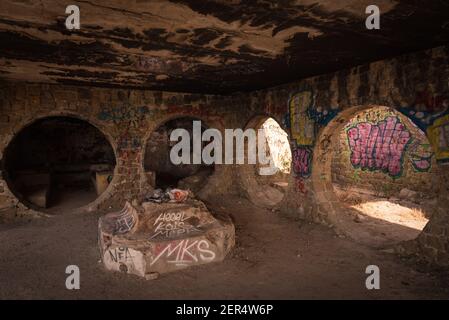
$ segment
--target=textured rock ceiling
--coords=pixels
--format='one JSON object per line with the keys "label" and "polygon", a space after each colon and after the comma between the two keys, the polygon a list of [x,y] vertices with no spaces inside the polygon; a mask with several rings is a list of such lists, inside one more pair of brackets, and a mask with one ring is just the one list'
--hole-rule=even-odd
{"label": "textured rock ceiling", "polygon": [[[162,1],[140,0],[84,0],[80,1],[44,0],[0,0],[0,78],[8,80],[21,80],[36,82],[132,87],[184,92],[227,93],[265,88],[309,76],[329,72],[407,52],[433,47],[449,42],[449,0],[404,1],[382,0],[302,0],[290,1],[198,0]],[[365,7],[376,3],[381,9],[381,31],[367,30],[365,26]],[[81,14],[81,29],[72,31],[65,30],[65,7],[70,4],[78,4]]]}

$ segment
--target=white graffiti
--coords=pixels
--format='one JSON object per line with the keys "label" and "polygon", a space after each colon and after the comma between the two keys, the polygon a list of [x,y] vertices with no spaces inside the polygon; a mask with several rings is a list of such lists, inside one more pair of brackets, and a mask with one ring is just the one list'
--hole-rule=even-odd
{"label": "white graffiti", "polygon": [[104,255],[103,260],[105,264],[108,269],[113,270],[129,273],[140,274],[138,275],[145,276],[145,260],[143,254],[140,252],[131,248],[125,247],[116,247],[107,250]]}
{"label": "white graffiti", "polygon": [[190,239],[186,239],[178,242],[175,241],[170,243],[164,247],[160,250],[156,250],[156,255],[151,262],[149,266],[153,265],[164,257],[165,257],[167,263],[174,264],[178,266],[183,266],[188,265],[193,263],[204,262],[210,262],[214,260],[216,256],[214,251],[209,250],[209,242],[205,240],[197,240],[191,241]]}
{"label": "white graffiti", "polygon": [[122,262],[122,263],[126,263],[127,261],[131,261],[132,263],[132,256],[128,248],[124,247],[119,247],[117,248],[116,248],[108,250],[109,256],[110,254],[111,261],[113,261],[117,263]]}
{"label": "white graffiti", "polygon": [[195,232],[199,232],[200,230],[194,226],[190,225],[191,224],[185,222],[186,218],[184,212],[180,212],[172,213],[167,212],[165,213],[161,213],[156,220],[152,226],[156,226],[154,229],[154,234],[149,238],[152,239],[161,236],[168,238],[173,238],[177,237],[181,235],[186,235]]}
{"label": "white graffiti", "polygon": [[128,232],[134,227],[137,222],[137,220],[135,216],[136,214],[136,210],[132,205],[127,202],[126,202],[125,206],[115,219],[116,219],[115,224],[115,232],[113,233],[120,234],[126,233]]}

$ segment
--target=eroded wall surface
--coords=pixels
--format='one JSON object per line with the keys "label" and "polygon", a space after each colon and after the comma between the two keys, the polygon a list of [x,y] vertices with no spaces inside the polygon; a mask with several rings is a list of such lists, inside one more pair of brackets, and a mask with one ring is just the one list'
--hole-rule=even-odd
{"label": "eroded wall surface", "polygon": [[[413,252],[440,264],[449,264],[449,216],[447,212],[449,177],[446,165],[449,161],[449,83],[449,47],[445,46],[307,79],[279,87],[248,93],[236,94],[229,96],[211,96],[138,90],[105,89],[56,85],[2,84],[0,91],[0,159],[4,154],[4,149],[19,130],[36,119],[51,115],[74,116],[88,121],[102,131],[110,141],[116,154],[117,164],[111,187],[89,209],[95,209],[113,201],[122,202],[142,194],[147,186],[143,165],[143,157],[146,141],[152,131],[162,123],[178,116],[191,116],[204,119],[208,127],[223,128],[244,128],[255,115],[266,115],[274,117],[290,135],[293,161],[289,189],[282,205],[282,210],[304,219],[337,226],[338,214],[332,189],[331,168],[333,141],[338,134],[338,130],[358,112],[373,106],[384,106],[395,109],[415,123],[427,136],[432,145],[432,159],[441,173],[438,185],[433,185],[432,189],[439,197],[431,220],[417,240],[407,246],[407,252]],[[217,166],[207,190],[209,194],[239,192],[238,173],[233,166]],[[24,208],[11,193],[4,180],[0,178],[0,208],[16,207]],[[397,167],[391,166],[391,174],[397,173]]]}
{"label": "eroded wall surface", "polygon": [[[0,157],[3,169],[5,150],[16,134],[37,120],[53,116],[66,116],[84,120],[96,127],[104,134],[114,149],[116,164],[114,175],[109,188],[95,202],[82,209],[93,210],[115,204],[122,205],[126,199],[130,200],[143,195],[151,187],[148,182],[143,163],[146,143],[154,130],[168,120],[185,116],[192,116],[201,120],[208,126],[221,130],[225,127],[234,127],[238,115],[233,107],[220,96],[215,96],[149,91],[124,90],[71,86],[12,83],[2,83],[0,90]],[[3,212],[12,208],[18,214],[26,214],[28,209],[16,199],[5,180],[5,171],[0,178],[0,208]],[[227,167],[216,171],[207,189],[209,193],[219,193],[228,190],[233,176],[225,173]]]}
{"label": "eroded wall surface", "polygon": [[[440,198],[432,213],[432,218],[418,239],[408,244],[400,250],[408,252],[419,252],[429,260],[445,265],[449,265],[449,215],[447,211],[449,184],[449,176],[447,164],[449,157],[448,131],[449,123],[449,45],[429,50],[406,55],[304,80],[286,85],[254,92],[246,96],[246,103],[256,113],[269,114],[278,120],[290,134],[293,161],[289,192],[285,198],[283,205],[283,211],[294,213],[302,218],[334,226],[339,224],[337,199],[334,194],[332,184],[332,159],[340,130],[359,112],[378,106],[383,106],[394,109],[425,133],[431,145],[432,156],[427,154],[418,147],[414,164],[418,170],[412,173],[418,181],[426,179],[428,162],[436,164],[431,170],[438,170],[438,181],[432,180],[428,190]],[[393,162],[384,169],[387,175],[394,176],[405,172],[403,161]],[[354,156],[354,164],[365,167],[372,164],[360,161]],[[356,130],[361,130],[356,126],[352,131],[355,139]]]}

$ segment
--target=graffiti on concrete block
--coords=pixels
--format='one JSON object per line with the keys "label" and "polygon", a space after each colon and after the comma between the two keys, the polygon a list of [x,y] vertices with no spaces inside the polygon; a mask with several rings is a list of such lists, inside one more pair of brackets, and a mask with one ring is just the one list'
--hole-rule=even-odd
{"label": "graffiti on concrete block", "polygon": [[411,134],[397,116],[389,116],[384,120],[377,123],[361,122],[347,129],[347,134],[349,145],[351,151],[350,160],[352,165],[356,168],[361,168],[362,170],[381,171],[386,173],[392,177],[397,177],[402,174],[404,154],[407,146],[411,139]]}
{"label": "graffiti on concrete block", "polygon": [[188,235],[196,232],[200,232],[200,230],[186,221],[187,217],[186,218],[185,212],[175,212],[173,213],[169,212],[165,212],[160,214],[154,223],[154,232],[149,239],[159,238],[157,237],[173,238],[178,237],[184,235]]}
{"label": "graffiti on concrete block", "polygon": [[114,247],[116,248],[111,248],[106,251],[103,257],[104,262],[109,269],[123,272],[128,273],[132,273],[144,275],[145,271],[145,261],[142,253],[131,248],[125,247]]}
{"label": "graffiti on concrete block", "polygon": [[136,225],[137,221],[136,214],[137,216],[136,209],[128,202],[127,201],[123,210],[122,210],[116,218],[115,223],[114,233],[117,234],[123,234],[128,232]]}
{"label": "graffiti on concrete block", "polygon": [[308,147],[300,146],[293,150],[292,158],[293,164],[293,169],[295,174],[300,177],[305,178],[309,177],[311,173],[312,155],[312,151],[310,147]]}
{"label": "graffiti on concrete block", "polygon": [[163,260],[167,263],[174,264],[177,266],[185,266],[191,264],[203,262],[210,262],[214,260],[216,256],[214,251],[210,250],[210,245],[208,241],[204,240],[198,240],[185,239],[177,241],[173,241],[168,244],[157,244],[153,253],[154,256],[149,266],[153,265],[159,261]]}
{"label": "graffiti on concrete block", "polygon": [[123,247],[119,247],[112,249],[108,250],[108,253],[111,260],[116,263],[124,263],[128,261],[131,261],[132,263],[132,256],[129,250],[129,248]]}
{"label": "graffiti on concrete block", "polygon": [[311,146],[314,144],[315,136],[315,124],[313,120],[309,118],[308,113],[309,108],[313,107],[313,95],[311,91],[305,91],[293,95],[289,101],[290,128],[292,137],[298,145]]}
{"label": "graffiti on concrete block", "polygon": [[449,114],[441,117],[434,121],[433,125],[428,128],[427,131],[429,139],[434,148],[435,154],[437,161],[442,162],[449,162]]}

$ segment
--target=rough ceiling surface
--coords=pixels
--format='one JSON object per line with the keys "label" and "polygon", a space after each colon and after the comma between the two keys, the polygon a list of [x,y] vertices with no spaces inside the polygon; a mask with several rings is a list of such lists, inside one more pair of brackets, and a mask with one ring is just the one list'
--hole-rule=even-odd
{"label": "rough ceiling surface", "polygon": [[[297,0],[293,1],[195,0],[166,1],[136,0],[94,0],[72,1],[50,0],[0,0],[0,77],[7,80],[52,83],[131,87],[171,91],[221,94],[265,88],[317,74],[321,74],[404,53],[445,44],[449,41],[449,0],[418,1],[368,0]],[[65,7],[70,4],[79,5],[81,15],[81,29],[68,31],[65,27]],[[365,8],[371,4],[379,5],[381,14],[381,30],[367,30],[365,26]]]}

